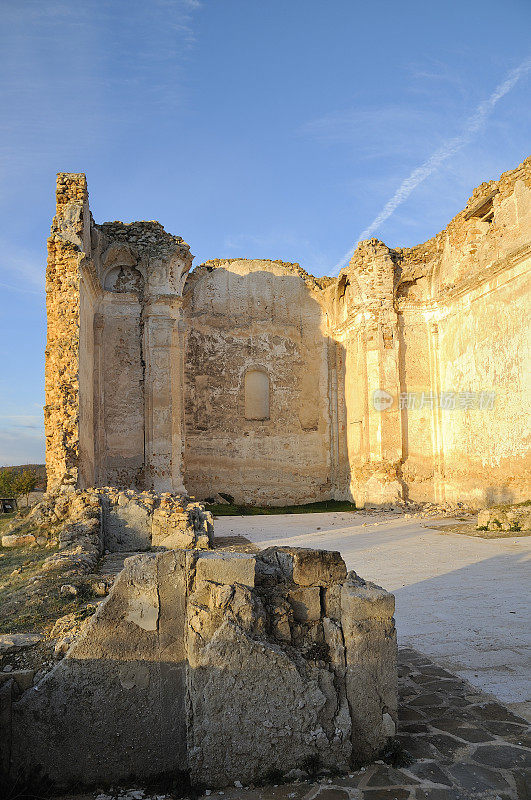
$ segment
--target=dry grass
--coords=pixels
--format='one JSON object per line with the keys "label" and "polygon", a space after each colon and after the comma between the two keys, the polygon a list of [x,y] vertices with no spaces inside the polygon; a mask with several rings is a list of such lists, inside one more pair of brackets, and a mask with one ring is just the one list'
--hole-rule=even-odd
{"label": "dry grass", "polygon": [[531,531],[505,531],[501,530],[497,531],[483,530],[477,528],[477,521],[472,522],[466,522],[458,524],[438,525],[426,525],[425,527],[444,533],[454,533],[487,539],[512,538],[531,535]]}
{"label": "dry grass", "polygon": [[[81,591],[76,598],[65,597],[60,594],[60,588],[62,584],[75,582],[73,578],[69,578],[53,573],[41,572],[44,560],[57,551],[57,547],[28,546],[24,547],[6,548],[0,546],[0,632],[5,633],[28,632],[47,633],[59,617],[72,612],[84,615],[88,593]],[[5,515],[0,520],[0,536],[4,533],[14,515]]]}

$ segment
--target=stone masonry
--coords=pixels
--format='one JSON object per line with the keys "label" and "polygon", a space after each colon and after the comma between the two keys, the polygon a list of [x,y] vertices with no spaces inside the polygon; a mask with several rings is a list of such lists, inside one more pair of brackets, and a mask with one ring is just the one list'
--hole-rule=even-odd
{"label": "stone masonry", "polygon": [[153,549],[209,549],[212,544],[214,532],[212,515],[200,504],[185,496],[128,490],[121,491],[108,486],[94,489],[67,491],[63,488],[49,493],[25,516],[16,518],[2,540],[2,547],[33,545],[59,545],[58,551],[48,557],[43,564],[43,572],[58,572],[64,576],[87,573],[93,570],[104,552],[113,553],[147,551]]}
{"label": "stone masonry", "polygon": [[2,710],[12,737],[4,737],[1,758],[14,781],[37,776],[63,784],[74,782],[107,784],[132,777],[145,779],[171,772],[188,773],[194,783],[222,787],[239,782],[246,784],[295,770],[328,769],[341,773],[376,757],[394,735],[397,717],[396,648],[393,596],[347,571],[339,553],[291,548],[270,548],[258,554],[177,550],[129,557],[112,590],[63,660],[36,685]]}
{"label": "stone masonry", "polygon": [[529,404],[528,353],[525,337],[531,244],[531,160],[479,187],[443,232],[417,247],[392,249],[376,238],[362,242],[338,278],[313,278],[297,264],[259,259],[213,259],[189,273],[193,259],[187,244],[155,222],[95,224],[90,214],[84,174],[58,174],[56,212],[48,245],[47,292],[48,328],[45,413],[49,486],[108,486],[188,493],[200,499],[230,494],[239,503],[278,505],[336,498],[381,505],[398,502],[471,502],[480,507],[528,499],[529,440],[526,434]]}

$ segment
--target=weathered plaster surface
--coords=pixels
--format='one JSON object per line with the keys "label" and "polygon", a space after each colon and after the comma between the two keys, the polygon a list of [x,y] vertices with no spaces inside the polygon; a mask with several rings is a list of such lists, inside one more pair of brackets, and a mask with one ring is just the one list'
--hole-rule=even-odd
{"label": "weathered plaster surface", "polygon": [[[339,278],[313,278],[297,265],[276,261],[236,259],[210,261],[188,274],[192,258],[187,245],[154,222],[94,224],[89,214],[85,175],[58,175],[57,212],[50,237],[47,277],[48,334],[45,411],[49,484],[108,485],[189,492],[202,499],[225,493],[239,502],[269,504],[301,503],[334,497],[381,505],[402,500],[463,500],[480,504],[527,499],[528,491],[529,344],[526,335],[531,254],[531,162],[529,158],[520,167],[476,188],[467,205],[441,233],[417,247],[392,249],[374,238],[361,243]],[[441,405],[443,393],[453,393],[456,408]],[[495,398],[478,408],[481,393]]]}
{"label": "weathered plaster surface", "polygon": [[[418,247],[392,250],[376,240],[362,242],[337,283],[324,291],[329,297],[331,336],[344,348],[339,360],[344,373],[344,389],[337,388],[339,432],[346,444],[338,447],[339,465],[335,491],[360,501],[379,503],[398,495],[418,501],[431,500],[467,501],[480,504],[527,499],[529,492],[529,342],[526,321],[529,303],[529,267],[531,263],[531,158],[516,169],[476,188],[467,205],[440,234]],[[383,389],[393,397],[388,409],[375,412],[373,394],[376,389]],[[341,432],[341,419],[347,431]]]}
{"label": "weathered plaster surface", "polygon": [[[221,491],[232,495],[239,502],[275,503],[306,502],[328,497],[331,493],[329,444],[330,436],[327,348],[323,311],[319,301],[319,286],[294,265],[264,261],[239,259],[202,266],[191,275],[185,288],[184,314],[186,326],[185,374],[186,427],[185,486],[194,496],[209,497]],[[246,418],[245,382],[249,370],[261,371],[269,384],[269,413],[266,419]]]}

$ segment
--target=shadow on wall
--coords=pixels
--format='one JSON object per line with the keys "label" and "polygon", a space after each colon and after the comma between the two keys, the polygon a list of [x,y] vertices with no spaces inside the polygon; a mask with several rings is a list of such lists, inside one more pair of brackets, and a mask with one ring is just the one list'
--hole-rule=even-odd
{"label": "shadow on wall", "polygon": [[[109,788],[121,781],[155,781],[171,777],[189,785],[231,786],[236,780],[257,784],[295,769],[338,769],[344,773],[359,762],[351,754],[350,734],[364,742],[372,736],[355,720],[348,719],[348,707],[344,692],[337,718],[342,742],[330,743],[332,731],[323,732],[319,748],[314,735],[330,713],[333,673],[313,670],[311,678],[305,680],[279,649],[249,641],[248,649],[233,650],[234,641],[225,643],[236,655],[233,666],[225,669],[213,665],[192,669],[187,661],[158,661],[156,655],[150,659],[69,658],[64,673],[26,691],[19,700],[8,699],[5,690],[0,696],[0,708],[10,724],[3,726],[0,747],[0,782],[17,797],[21,789],[62,791],[69,786]],[[376,656],[373,663],[352,670],[354,680],[361,669],[378,671],[379,665]],[[325,682],[324,693],[318,682],[320,675]],[[221,660],[224,656],[219,647],[216,654]],[[245,668],[237,662],[244,656]],[[279,748],[278,737],[286,736]],[[385,739],[372,757],[379,754]]]}
{"label": "shadow on wall", "polygon": [[338,439],[345,436],[344,412],[338,408],[337,387],[344,384],[344,373],[337,375],[338,365],[344,370],[345,359],[338,353],[340,346],[326,335],[327,317],[322,289],[282,265],[272,263],[270,272],[261,261],[249,262],[237,261],[233,269],[201,267],[189,275],[184,294],[184,315],[187,326],[185,349],[185,486],[192,496],[213,498],[219,492],[231,496],[237,504],[274,505],[299,504],[336,497],[339,450],[344,453],[346,445],[339,446]]}
{"label": "shadow on wall", "polygon": [[510,504],[515,502],[514,494],[505,486],[491,486],[484,490],[484,503],[486,507],[490,507],[502,504]]}

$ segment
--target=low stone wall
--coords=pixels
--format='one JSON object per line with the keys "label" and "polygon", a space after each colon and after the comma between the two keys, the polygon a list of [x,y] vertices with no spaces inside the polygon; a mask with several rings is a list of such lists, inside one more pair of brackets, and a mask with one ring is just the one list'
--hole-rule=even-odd
{"label": "low stone wall", "polygon": [[479,530],[499,531],[527,531],[531,530],[531,505],[514,505],[512,506],[496,506],[481,510],[478,515],[478,524],[477,526]]}
{"label": "low stone wall", "polygon": [[217,786],[263,780],[272,775],[319,767],[341,772],[376,757],[394,735],[397,711],[396,639],[393,596],[347,571],[339,553],[291,548],[270,548],[258,554],[177,550],[135,556],[128,559],[111,592],[67,655],[40,683],[7,707],[5,699],[3,715],[11,740],[4,739],[0,760],[8,769],[11,780],[26,780],[36,774],[62,784],[70,782],[104,785],[133,776],[147,778],[169,772],[188,772],[194,782]]}
{"label": "low stone wall", "polygon": [[122,491],[109,487],[71,491],[63,489],[47,494],[27,516],[16,519],[7,534],[2,537],[2,545],[6,547],[39,544],[59,545],[59,551],[46,560],[43,567],[44,571],[59,570],[81,573],[91,571],[104,551],[112,552],[149,550],[151,547],[209,549],[213,538],[213,516],[201,504],[185,496],[168,493],[159,494],[152,491],[139,492],[132,490]]}
{"label": "low stone wall", "polygon": [[161,494],[150,491],[138,492],[131,490],[120,491],[108,488],[99,491],[102,499],[105,549],[111,552],[123,551],[146,550],[156,546],[161,546],[170,549],[209,549],[213,535],[213,520],[210,512],[205,511],[203,505],[185,496],[166,493]]}

